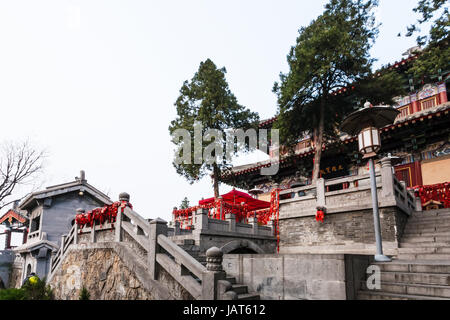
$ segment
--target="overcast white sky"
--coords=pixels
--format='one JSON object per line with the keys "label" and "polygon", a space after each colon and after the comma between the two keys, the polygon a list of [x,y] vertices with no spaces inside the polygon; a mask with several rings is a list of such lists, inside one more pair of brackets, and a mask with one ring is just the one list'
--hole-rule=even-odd
{"label": "overcast white sky", "polygon": [[[276,96],[270,91],[280,72],[287,72],[286,55],[296,39],[298,27],[305,26],[322,11],[325,0],[244,0],[180,0],[176,1],[100,0],[0,0],[0,103],[2,119],[0,141],[31,139],[37,146],[48,150],[43,186],[72,181],[84,168],[89,183],[110,195],[114,201],[123,190],[131,194],[131,201],[138,213],[147,218],[161,217],[170,221],[172,208],[179,205],[185,195],[194,205],[200,198],[214,195],[209,177],[192,186],[176,173],[171,163],[173,151],[168,132],[169,123],[176,115],[174,104],[184,80],[191,79],[201,62],[210,57],[218,67],[226,66],[229,86],[240,103],[259,113],[262,119],[272,117],[276,111]],[[415,45],[414,39],[397,38],[397,34],[416,19],[412,9],[418,0],[381,0],[377,15],[383,24],[378,40],[372,51],[374,57],[379,59],[377,66],[401,59],[406,49]],[[246,162],[265,159],[264,155],[252,155]],[[229,186],[221,185],[221,193],[229,191]],[[20,189],[14,196],[20,197],[24,191]]]}

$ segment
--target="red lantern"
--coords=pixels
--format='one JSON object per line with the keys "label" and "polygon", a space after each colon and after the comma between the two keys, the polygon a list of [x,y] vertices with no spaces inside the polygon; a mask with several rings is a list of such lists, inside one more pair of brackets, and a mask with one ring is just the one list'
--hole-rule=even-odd
{"label": "red lantern", "polygon": [[318,207],[317,210],[315,218],[317,219],[315,220],[322,223],[324,222],[325,212],[325,208],[323,207]]}

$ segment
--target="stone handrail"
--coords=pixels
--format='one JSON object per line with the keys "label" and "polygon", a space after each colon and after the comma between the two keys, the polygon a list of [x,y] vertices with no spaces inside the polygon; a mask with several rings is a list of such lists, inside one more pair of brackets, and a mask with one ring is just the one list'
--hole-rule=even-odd
{"label": "stone handrail", "polygon": [[217,298],[218,282],[221,278],[217,276],[215,272],[210,271],[175,243],[167,237],[168,233],[167,222],[159,218],[149,222],[128,207],[124,207],[123,214],[118,214],[115,226],[116,230],[116,241],[122,241],[122,232],[126,232],[130,236],[144,249],[147,254],[147,264],[150,275],[153,280],[158,280],[158,270],[161,267],[173,277],[178,282],[196,299],[213,299]]}
{"label": "stone handrail", "polygon": [[[285,218],[291,218],[295,215],[303,216],[314,215],[317,207],[326,207],[328,212],[343,212],[346,210],[358,210],[371,208],[370,193],[370,178],[368,174],[353,176],[330,180],[319,179],[316,185],[284,190],[279,195],[293,195],[289,198],[280,200],[280,205],[288,205],[291,203],[300,201],[305,204],[295,212],[290,213]],[[381,169],[375,172],[380,204],[382,206],[397,206],[409,216],[416,208],[416,200],[414,196],[406,187],[403,182],[399,182],[394,174],[390,158],[383,158],[381,161]],[[345,201],[346,195],[353,193],[360,193],[359,201],[357,200],[349,202]],[[340,190],[333,191],[329,191],[332,186],[341,186]]]}
{"label": "stone handrail", "polygon": [[61,244],[59,249],[56,253],[52,258],[51,260],[50,271],[48,278],[49,279],[52,277],[54,272],[61,262],[62,262],[64,254],[66,253],[68,248],[69,248],[70,244],[72,244],[76,238],[78,230],[77,225],[75,223],[67,235],[63,235],[61,238]]}
{"label": "stone handrail", "polygon": [[172,241],[164,235],[158,235],[157,243],[166,251],[175,258],[175,260],[187,268],[191,272],[195,275],[200,279],[201,279],[203,275],[208,270],[203,265],[193,258],[185,251]]}
{"label": "stone handrail", "polygon": [[[94,225],[90,227],[83,228],[83,234],[90,233],[90,237],[83,239],[93,243],[97,242],[96,233],[114,228],[114,241],[121,242],[130,238],[143,249],[145,258],[144,262],[147,267],[150,278],[157,281],[160,268],[162,268],[167,272],[196,299],[204,299],[208,300],[219,299],[223,297],[223,282],[225,278],[225,274],[221,268],[222,256],[215,251],[219,250],[207,251],[207,260],[209,264],[205,267],[189,254],[167,237],[168,233],[167,222],[159,218],[151,221],[146,220],[126,205],[120,208],[113,226],[109,223],[104,227]],[[79,243],[79,229],[76,222],[67,235],[62,236],[60,247],[51,260],[50,272],[46,282],[51,280],[56,271],[61,264],[71,245]],[[125,197],[125,193],[120,195],[120,200],[129,202],[129,196]],[[103,237],[99,241],[112,241]],[[126,234],[128,238],[124,239]]]}

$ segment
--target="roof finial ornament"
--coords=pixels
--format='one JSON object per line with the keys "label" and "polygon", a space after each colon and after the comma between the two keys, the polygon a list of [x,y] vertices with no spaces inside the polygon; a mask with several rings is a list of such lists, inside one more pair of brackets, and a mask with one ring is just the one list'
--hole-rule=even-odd
{"label": "roof finial ornament", "polygon": [[87,181],[85,177],[85,172],[84,170],[80,170],[80,177],[75,177],[75,181],[76,180],[80,182],[85,182]]}

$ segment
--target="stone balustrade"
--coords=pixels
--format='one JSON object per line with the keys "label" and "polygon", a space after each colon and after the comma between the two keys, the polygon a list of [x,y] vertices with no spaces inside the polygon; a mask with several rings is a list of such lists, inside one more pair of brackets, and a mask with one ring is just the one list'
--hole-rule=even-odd
{"label": "stone balustrade", "polygon": [[[329,180],[319,179],[315,185],[285,190],[280,193],[280,253],[321,253],[333,254],[337,253],[368,254],[374,252],[374,243],[372,205],[372,200],[369,174],[361,175]],[[393,255],[397,254],[398,244],[408,217],[417,209],[416,205],[417,201],[412,191],[407,190],[405,184],[397,180],[393,172],[390,158],[384,158],[380,160],[381,165],[375,174],[376,178],[383,241],[387,254]],[[325,207],[325,219],[323,223],[316,220],[317,207]]]}
{"label": "stone balustrade", "polygon": [[[77,247],[85,245],[91,245],[95,243],[110,243],[125,242],[134,249],[137,254],[144,258],[148,274],[152,280],[157,281],[161,267],[168,273],[195,299],[204,299],[208,300],[219,299],[234,299],[233,293],[228,292],[226,282],[224,285],[225,273],[221,268],[223,254],[221,249],[215,248],[207,253],[209,264],[205,267],[180,247],[168,237],[168,229],[167,222],[159,218],[149,221],[143,218],[130,208],[120,208],[115,223],[106,223],[101,226],[95,224],[91,227],[85,227],[81,231],[75,223],[68,234],[61,237],[61,244],[59,250],[54,253],[47,282],[50,282],[73,244]],[[120,196],[121,201],[129,201],[129,195],[123,192]],[[79,209],[76,213],[81,213],[83,209]]]}

